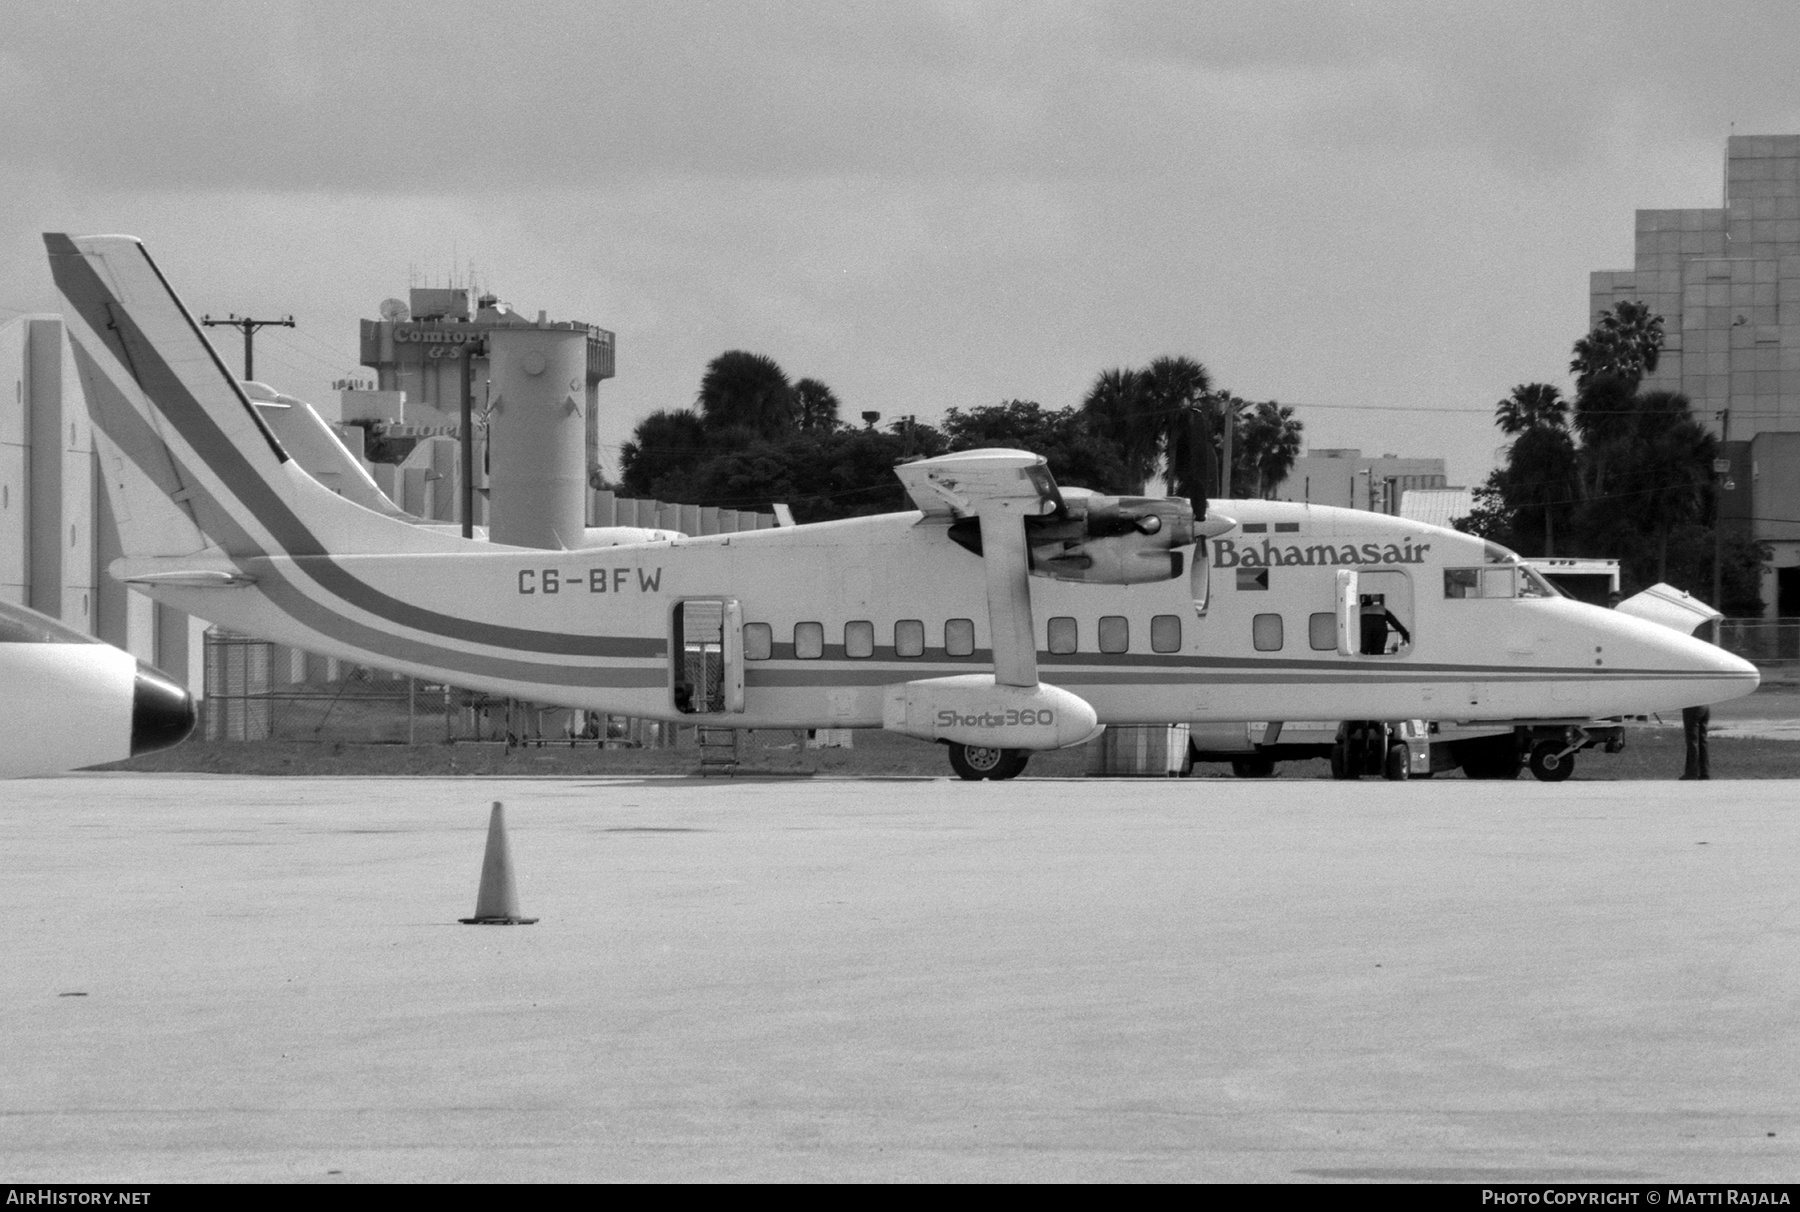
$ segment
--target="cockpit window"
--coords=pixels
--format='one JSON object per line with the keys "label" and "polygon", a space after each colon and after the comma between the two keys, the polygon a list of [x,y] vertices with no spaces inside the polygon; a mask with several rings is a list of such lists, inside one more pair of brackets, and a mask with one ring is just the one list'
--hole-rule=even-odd
{"label": "cockpit window", "polygon": [[1491,541],[1484,541],[1484,562],[1490,564],[1521,564],[1521,557],[1511,550]]}
{"label": "cockpit window", "polygon": [[1518,596],[1529,598],[1544,598],[1568,596],[1535,569],[1528,566],[1521,566],[1521,582]]}
{"label": "cockpit window", "polygon": [[1476,568],[1453,568],[1444,570],[1444,596],[1451,599],[1466,598],[1502,599],[1519,598],[1542,598],[1562,596],[1558,590],[1535,570],[1519,562],[1510,566],[1496,566],[1492,564]]}

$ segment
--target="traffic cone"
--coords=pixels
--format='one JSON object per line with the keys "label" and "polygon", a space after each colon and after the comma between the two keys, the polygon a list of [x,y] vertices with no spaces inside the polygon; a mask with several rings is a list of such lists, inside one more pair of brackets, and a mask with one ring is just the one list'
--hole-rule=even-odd
{"label": "traffic cone", "polygon": [[474,917],[458,920],[463,924],[497,924],[501,925],[534,924],[540,919],[520,917],[519,902],[505,826],[503,803],[493,802],[476,907]]}

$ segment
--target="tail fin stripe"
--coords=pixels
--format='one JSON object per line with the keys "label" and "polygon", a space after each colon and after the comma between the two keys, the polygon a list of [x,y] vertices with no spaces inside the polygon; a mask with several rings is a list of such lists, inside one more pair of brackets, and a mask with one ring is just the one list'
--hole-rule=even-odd
{"label": "tail fin stripe", "polygon": [[[273,542],[276,551],[247,533],[232,554],[240,560],[275,554],[296,557],[296,566],[325,590],[357,608],[400,627],[463,642],[556,655],[607,657],[650,655],[645,647],[658,642],[521,629],[448,615],[396,599],[361,580],[340,566],[255,461],[258,453],[242,451],[205,408],[71,240],[47,235],[53,253],[63,252],[56,240],[67,243],[67,252],[50,258],[59,287],[89,326],[121,359],[127,350],[141,390],[211,474],[221,490],[235,497]],[[234,384],[183,307],[181,314],[224,381]],[[204,530],[217,542],[243,530],[238,524],[224,531],[213,525],[219,518],[206,516]],[[201,483],[189,472],[180,476],[190,490]],[[160,273],[156,275],[162,290],[179,305]],[[231,510],[216,500],[217,514],[229,517]],[[271,449],[286,458],[271,434]]]}

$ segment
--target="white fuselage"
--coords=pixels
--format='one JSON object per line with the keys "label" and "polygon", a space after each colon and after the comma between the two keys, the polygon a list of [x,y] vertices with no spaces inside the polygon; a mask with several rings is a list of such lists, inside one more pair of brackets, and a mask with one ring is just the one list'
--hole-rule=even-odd
{"label": "white fuselage", "polygon": [[[806,526],[584,551],[537,552],[467,543],[447,552],[235,559],[254,584],[228,588],[152,587],[153,595],[232,629],[365,664],[546,703],[655,718],[697,720],[677,708],[669,636],[674,605],[688,599],[732,599],[745,628],[767,627],[767,657],[753,643],[742,665],[743,709],[720,721],[740,727],[881,726],[885,687],[992,668],[981,558],[949,541],[943,523],[906,513]],[[1697,640],[1609,611],[1557,597],[1446,597],[1446,571],[1495,568],[1481,539],[1384,515],[1284,502],[1224,500],[1213,507],[1241,525],[1204,545],[1207,586],[1192,577],[1127,587],[1030,579],[1041,680],[1081,695],[1107,725],[1251,719],[1415,718],[1430,719],[1578,718],[1667,710],[1735,697],[1757,684],[1753,667]],[[1352,568],[1404,621],[1410,640],[1390,655],[1339,652],[1334,629],[1339,569]],[[899,656],[897,629],[924,636],[919,656]],[[861,636],[873,636],[866,656],[853,656]],[[821,638],[817,656],[805,655],[810,634]]]}

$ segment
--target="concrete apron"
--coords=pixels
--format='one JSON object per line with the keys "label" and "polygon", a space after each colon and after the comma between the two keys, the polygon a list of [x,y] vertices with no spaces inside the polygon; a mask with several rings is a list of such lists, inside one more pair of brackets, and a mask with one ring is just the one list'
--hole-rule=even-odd
{"label": "concrete apron", "polygon": [[[825,781],[264,779],[110,775],[0,783],[0,908],[11,926],[1,976],[0,1122],[9,1181],[692,1179],[1431,1179],[1507,1181],[1792,1180],[1800,1130],[1800,818],[1787,783],[1611,784]],[[505,801],[526,929],[468,928],[492,800]]]}

